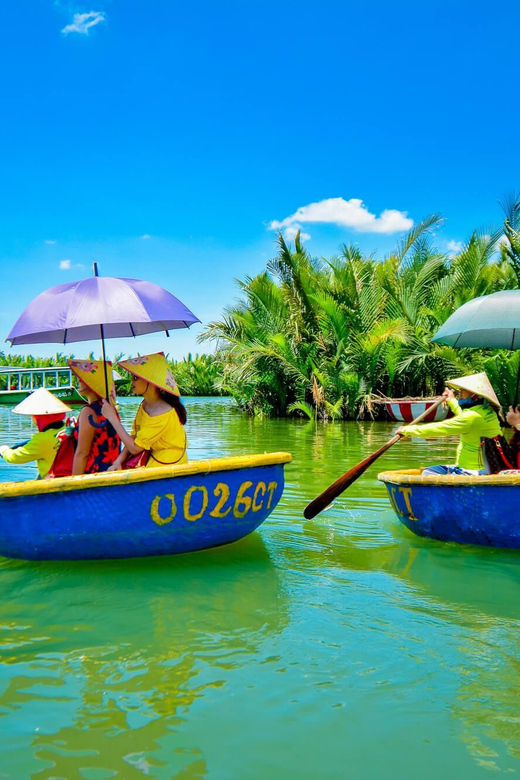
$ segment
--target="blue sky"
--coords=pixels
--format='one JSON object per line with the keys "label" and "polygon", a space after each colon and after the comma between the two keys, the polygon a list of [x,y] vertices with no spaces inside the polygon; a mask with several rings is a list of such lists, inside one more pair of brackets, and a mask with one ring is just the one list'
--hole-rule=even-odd
{"label": "blue sky", "polygon": [[[357,242],[363,250],[385,253],[397,242],[405,228],[437,210],[446,218],[437,240],[441,249],[467,238],[474,227],[486,231],[503,221],[498,201],[520,189],[520,166],[517,148],[518,105],[516,79],[520,10],[517,2],[463,1],[371,3],[290,1],[177,3],[170,0],[93,0],[87,4],[48,0],[4,4],[0,41],[1,160],[0,179],[0,255],[2,282],[0,326],[3,340],[27,303],[44,288],[90,274],[93,260],[103,275],[145,278],[169,288],[205,323],[216,318],[238,295],[233,279],[259,273],[274,253],[277,227],[290,235],[301,226],[311,254],[330,256],[345,242]],[[107,343],[109,353],[163,350],[178,358],[203,348],[195,343],[201,325],[189,331]],[[98,345],[88,342],[69,347],[78,357]],[[53,354],[55,347],[35,346],[26,350],[40,355]]]}

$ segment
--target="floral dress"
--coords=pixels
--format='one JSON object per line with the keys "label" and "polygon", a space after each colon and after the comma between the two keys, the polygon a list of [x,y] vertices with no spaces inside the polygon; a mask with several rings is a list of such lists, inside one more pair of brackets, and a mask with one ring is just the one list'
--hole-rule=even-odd
{"label": "floral dress", "polygon": [[121,444],[119,436],[111,424],[101,413],[102,401],[98,400],[88,405],[97,416],[98,420],[97,424],[92,418],[89,419],[90,423],[95,429],[90,452],[86,462],[85,473],[95,473],[107,471],[120,454]]}

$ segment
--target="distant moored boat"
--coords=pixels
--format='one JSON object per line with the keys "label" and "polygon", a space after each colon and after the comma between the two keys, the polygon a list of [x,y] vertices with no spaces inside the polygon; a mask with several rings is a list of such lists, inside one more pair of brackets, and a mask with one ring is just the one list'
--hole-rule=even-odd
{"label": "distant moored boat", "polygon": [[7,404],[12,405],[17,404],[26,398],[32,391],[42,387],[46,389],[65,403],[72,404],[84,404],[85,402],[73,385],[71,370],[67,367],[49,367],[27,368],[12,366],[1,366],[0,371],[0,404]]}
{"label": "distant moored boat", "polygon": [[[391,420],[402,422],[411,422],[435,403],[436,398],[403,398],[401,399],[385,399],[384,403],[386,411]],[[445,419],[449,411],[445,405],[441,404],[428,415],[424,418],[423,422],[430,422],[439,421]]]}

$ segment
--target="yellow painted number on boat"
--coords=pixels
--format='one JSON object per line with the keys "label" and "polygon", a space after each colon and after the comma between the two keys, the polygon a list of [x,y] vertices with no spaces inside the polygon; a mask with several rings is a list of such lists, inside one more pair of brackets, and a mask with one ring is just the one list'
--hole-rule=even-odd
{"label": "yellow painted number on boat", "polygon": [[[208,494],[206,486],[191,486],[185,494],[183,506],[185,519],[189,521],[195,521],[201,518],[207,509],[208,503]],[[199,512],[196,514],[191,514],[191,497],[196,491],[200,491],[202,494],[202,506]]]}
{"label": "yellow painted number on boat", "polygon": [[220,497],[216,505],[210,513],[211,517],[222,518],[226,517],[231,510],[231,505],[223,512],[223,508],[230,496],[230,490],[228,485],[224,483],[218,483],[213,492],[214,496],[220,496]]}
{"label": "yellow painted number on boat", "polygon": [[[151,507],[151,517],[154,522],[159,525],[164,525],[170,522],[175,518],[177,511],[174,495],[172,494],[166,494],[163,496],[156,496],[152,502]],[[169,515],[163,517],[159,512],[159,504],[162,498],[167,499],[171,502],[171,509]]]}
{"label": "yellow painted number on boat", "polygon": [[245,481],[240,487],[237,493],[233,509],[234,516],[238,518],[243,518],[247,513],[251,507],[252,503],[252,498],[244,495],[245,491],[252,487],[252,481]]}
{"label": "yellow painted number on boat", "polygon": [[[253,498],[252,507],[253,512],[257,512],[261,510],[263,503],[263,499],[265,495],[267,490],[266,486],[264,482],[260,481],[257,485],[255,489]],[[258,498],[261,490],[261,499],[258,503]]]}
{"label": "yellow painted number on boat", "polygon": [[391,486],[391,490],[389,494],[390,501],[394,510],[397,514],[400,514],[400,510],[396,499],[396,488]]}
{"label": "yellow painted number on boat", "polygon": [[270,509],[274,493],[274,492],[278,486],[278,483],[273,481],[274,482],[270,482],[267,488],[267,492],[269,492],[269,499],[267,504],[267,508]]}
{"label": "yellow painted number on boat", "polygon": [[413,521],[417,521],[417,519],[414,515],[411,505],[410,499],[412,494],[412,487],[401,487],[400,485],[399,490],[403,496],[408,512],[408,518]]}

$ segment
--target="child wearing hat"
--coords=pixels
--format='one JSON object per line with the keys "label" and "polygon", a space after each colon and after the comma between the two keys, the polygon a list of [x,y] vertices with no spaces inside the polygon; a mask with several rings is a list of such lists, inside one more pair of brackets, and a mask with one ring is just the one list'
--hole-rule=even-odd
{"label": "child wearing hat", "polygon": [[70,408],[43,387],[34,391],[12,410],[17,414],[30,415],[38,430],[29,441],[18,447],[12,448],[4,444],[0,446],[0,455],[7,462],[13,464],[22,464],[35,461],[40,479],[47,477],[52,465],[60,443],[57,433],[64,427],[64,419],[66,414],[71,412]]}
{"label": "child wearing hat", "polygon": [[143,453],[149,456],[146,464],[138,463],[147,467],[165,466],[187,462],[187,440],[184,428],[187,417],[185,408],[180,400],[180,392],[163,352],[122,361],[118,364],[131,374],[133,395],[143,395],[143,400],[137,412],[131,435],[124,429],[113,405],[105,401],[102,408],[103,415],[111,422],[121,439],[124,449],[110,470],[116,470],[124,467],[130,459]]}
{"label": "child wearing hat", "polygon": [[[443,394],[449,407],[453,413],[453,417],[439,422],[424,424],[401,426],[397,431],[398,435],[405,436],[428,438],[450,436],[460,436],[457,452],[455,465],[437,465],[428,467],[422,471],[422,475],[433,474],[480,474],[483,468],[480,443],[482,437],[492,437],[500,435],[501,431],[497,413],[500,408],[500,403],[485,372],[450,380]],[[456,399],[450,386],[459,390],[459,400]]]}
{"label": "child wearing hat", "polygon": [[80,412],[77,429],[77,444],[72,467],[72,476],[107,471],[120,454],[121,446],[120,438],[112,425],[102,414],[102,399],[107,396],[115,403],[116,396],[111,363],[93,360],[76,360],[68,359],[67,364],[79,381],[78,392],[89,401]]}

